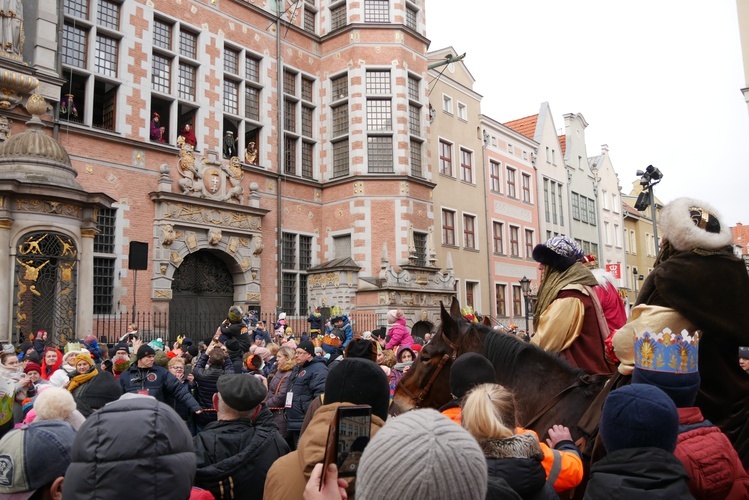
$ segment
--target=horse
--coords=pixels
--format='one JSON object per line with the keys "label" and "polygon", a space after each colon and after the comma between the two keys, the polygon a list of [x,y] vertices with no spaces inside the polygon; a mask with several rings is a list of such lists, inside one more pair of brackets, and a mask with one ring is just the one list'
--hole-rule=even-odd
{"label": "horse", "polygon": [[582,432],[578,425],[583,415],[603,388],[609,377],[604,375],[592,376],[568,364],[559,357],[509,334],[493,330],[488,324],[469,321],[461,316],[459,302],[453,297],[449,312],[440,304],[441,324],[434,338],[422,348],[416,361],[400,381],[396,389],[390,413],[394,415],[416,408],[439,408],[450,401],[449,374],[452,363],[462,354],[472,352],[483,354],[494,366],[497,383],[512,391],[516,400],[516,419],[519,426],[534,430],[542,440],[547,437],[549,428],[555,424],[567,426],[575,440],[593,438],[589,432]]}

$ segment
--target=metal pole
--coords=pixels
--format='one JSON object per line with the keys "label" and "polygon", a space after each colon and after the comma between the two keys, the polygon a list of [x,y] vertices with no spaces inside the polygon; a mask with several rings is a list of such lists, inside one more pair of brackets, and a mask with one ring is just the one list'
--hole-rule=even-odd
{"label": "metal pole", "polygon": [[657,229],[656,213],[656,209],[654,195],[654,184],[650,184],[648,188],[649,193],[649,197],[651,208],[653,229],[653,233],[655,241],[654,245],[655,247],[655,254],[657,258],[659,251],[659,241]]}
{"label": "metal pole", "polygon": [[531,336],[529,329],[529,292],[524,293],[525,307],[525,325],[526,335],[529,340]]}
{"label": "metal pole", "polygon": [[134,275],[133,306],[133,318],[135,318],[136,313],[137,291],[137,277],[138,271],[136,270],[138,269],[134,270]]}

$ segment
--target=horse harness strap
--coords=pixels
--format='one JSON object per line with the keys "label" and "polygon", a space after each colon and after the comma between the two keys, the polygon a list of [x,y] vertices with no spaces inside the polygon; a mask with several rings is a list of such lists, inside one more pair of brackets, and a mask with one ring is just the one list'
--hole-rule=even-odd
{"label": "horse harness strap", "polygon": [[453,351],[450,355],[446,353],[442,356],[438,365],[425,387],[420,392],[418,396],[414,397],[413,393],[403,384],[402,379],[398,381],[398,387],[402,389],[407,394],[409,398],[413,399],[417,402],[415,408],[418,408],[421,403],[427,395],[443,368],[451,357],[453,362],[457,359],[459,346],[455,344],[445,337],[443,339]]}
{"label": "horse harness strap", "polygon": [[587,376],[584,375],[577,378],[576,381],[561,391],[536,413],[536,415],[522,427],[526,428],[530,428],[548,411],[560,401],[568,393],[574,389],[583,385],[586,385],[590,383]]}

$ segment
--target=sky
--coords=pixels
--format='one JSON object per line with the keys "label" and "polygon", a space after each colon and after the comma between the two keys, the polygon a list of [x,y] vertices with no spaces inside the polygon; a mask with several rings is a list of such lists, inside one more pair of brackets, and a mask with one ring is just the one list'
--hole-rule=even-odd
{"label": "sky", "polygon": [[464,0],[426,0],[425,12],[427,36],[431,41],[430,51],[452,46],[458,54],[467,53],[464,61],[475,80],[474,90],[482,95],[482,113],[502,123],[538,113],[542,102],[549,102],[556,128],[563,135],[565,113],[581,113],[589,124],[585,131],[588,156],[600,155],[602,143],[607,145],[624,194],[629,194],[639,171],[651,164],[663,171],[663,180],[655,188],[655,195],[664,203],[686,195],[712,204],[727,225],[749,224],[749,112],[740,89],[747,86],[743,70],[735,0],[702,1],[690,0],[635,0],[624,2],[593,0]]}

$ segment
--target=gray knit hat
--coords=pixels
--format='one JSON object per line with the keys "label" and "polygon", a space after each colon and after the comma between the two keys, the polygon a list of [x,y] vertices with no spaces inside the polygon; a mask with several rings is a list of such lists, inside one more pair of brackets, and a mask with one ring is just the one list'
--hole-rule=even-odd
{"label": "gray knit hat", "polygon": [[[390,499],[395,491],[400,498],[428,498],[432,500],[461,498],[484,499],[487,491],[487,466],[483,453],[474,438],[464,429],[433,409],[414,410],[389,420],[368,444],[362,456],[356,486],[356,498],[364,500]],[[406,435],[409,441],[408,451],[393,459],[392,450],[401,444]]]}

